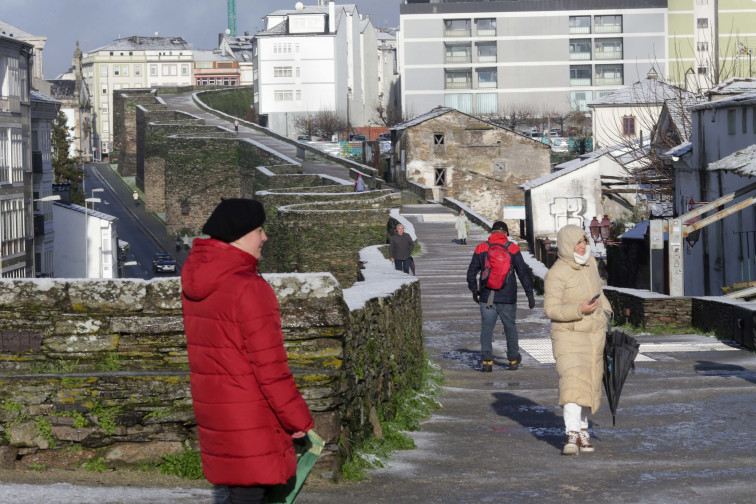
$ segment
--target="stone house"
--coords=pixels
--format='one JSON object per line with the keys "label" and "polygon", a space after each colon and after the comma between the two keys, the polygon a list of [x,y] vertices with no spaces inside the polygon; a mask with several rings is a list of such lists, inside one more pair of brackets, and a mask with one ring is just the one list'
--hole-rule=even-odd
{"label": "stone house", "polygon": [[401,186],[411,181],[432,188],[434,199],[441,201],[445,197],[450,197],[462,202],[484,217],[494,221],[504,218],[504,207],[520,206],[524,205],[524,197],[518,186],[528,181],[550,173],[550,148],[541,142],[519,135],[503,127],[449,108],[439,107],[413,119],[392,127],[393,145],[391,179]]}

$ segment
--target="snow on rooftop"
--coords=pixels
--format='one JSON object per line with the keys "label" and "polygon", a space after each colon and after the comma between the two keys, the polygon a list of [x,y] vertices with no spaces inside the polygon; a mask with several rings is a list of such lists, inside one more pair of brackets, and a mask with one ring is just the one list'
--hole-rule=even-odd
{"label": "snow on rooftop", "polygon": [[732,171],[741,175],[751,177],[756,176],[756,143],[749,146],[715,162],[711,163],[707,166],[707,171]]}
{"label": "snow on rooftop", "polygon": [[721,82],[709,90],[708,95],[740,94],[747,92],[756,90],[756,78],[750,77],[731,77]]}
{"label": "snow on rooftop", "polygon": [[739,94],[732,97],[719,100],[702,103],[694,106],[689,109],[692,111],[696,111],[708,109],[730,108],[734,107],[756,105],[756,91],[752,91],[740,94]]}
{"label": "snow on rooftop", "polygon": [[664,83],[655,79],[645,79],[626,86],[593,101],[588,104],[589,107],[598,106],[630,105],[643,104],[661,104],[668,100],[677,99],[681,97],[688,98],[693,98],[694,94],[687,91],[681,88]]}

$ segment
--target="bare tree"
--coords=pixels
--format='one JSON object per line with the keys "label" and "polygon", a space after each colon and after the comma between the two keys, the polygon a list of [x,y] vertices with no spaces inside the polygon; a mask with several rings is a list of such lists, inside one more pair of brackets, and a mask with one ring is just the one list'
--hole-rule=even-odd
{"label": "bare tree", "polygon": [[385,106],[381,101],[377,101],[374,105],[374,109],[379,119],[386,127],[390,127],[400,123],[404,120],[400,109],[392,106]]}
{"label": "bare tree", "polygon": [[531,106],[522,104],[509,104],[499,108],[496,113],[484,116],[485,119],[493,123],[504,127],[515,132],[519,126],[527,124],[527,121],[534,117],[536,113],[535,109]]}
{"label": "bare tree", "polygon": [[316,135],[317,131],[315,120],[311,114],[307,114],[305,115],[299,115],[294,119],[293,124],[296,129],[299,133],[303,135],[307,135],[311,137]]}
{"label": "bare tree", "polygon": [[344,131],[347,127],[347,121],[344,115],[334,110],[321,110],[314,114],[312,119],[314,131],[322,138],[328,140],[332,138],[334,134]]}
{"label": "bare tree", "polygon": [[564,130],[564,125],[567,120],[570,116],[572,112],[569,108],[552,108],[547,110],[544,114],[544,116],[549,124],[553,125],[558,123],[560,132],[563,134]]}

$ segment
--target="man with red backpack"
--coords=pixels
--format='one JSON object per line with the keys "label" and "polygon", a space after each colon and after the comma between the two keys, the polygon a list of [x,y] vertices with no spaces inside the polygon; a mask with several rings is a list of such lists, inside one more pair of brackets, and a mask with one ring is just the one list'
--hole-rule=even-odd
{"label": "man with red backpack", "polygon": [[[474,300],[480,306],[481,316],[481,367],[483,372],[491,372],[493,368],[493,351],[492,347],[493,331],[497,318],[502,321],[507,341],[507,356],[510,370],[517,370],[521,362],[516,321],[517,299],[517,283],[513,275],[516,274],[527,295],[529,308],[534,309],[535,301],[530,276],[517,244],[509,241],[507,224],[498,220],[493,225],[488,241],[481,243],[477,246],[467,271],[467,281]],[[477,281],[480,272],[480,283]]]}

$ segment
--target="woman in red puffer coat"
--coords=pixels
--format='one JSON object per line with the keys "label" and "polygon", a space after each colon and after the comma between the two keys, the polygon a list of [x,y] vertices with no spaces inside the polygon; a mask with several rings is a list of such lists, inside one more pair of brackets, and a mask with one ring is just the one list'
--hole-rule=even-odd
{"label": "woman in red puffer coat", "polygon": [[313,426],[313,420],[306,404],[294,382],[283,343],[278,301],[273,290],[256,270],[267,237],[262,227],[265,217],[263,206],[255,200],[231,199],[220,202],[203,228],[203,233],[210,235],[211,239],[196,239],[182,271],[182,292],[184,320],[190,369],[191,388],[195,417],[197,421],[204,476],[211,484],[229,486],[232,503],[262,502],[268,486],[284,483],[296,473],[296,460],[292,438],[304,436]]}

